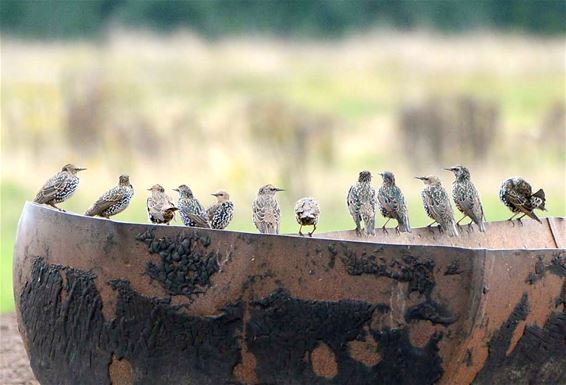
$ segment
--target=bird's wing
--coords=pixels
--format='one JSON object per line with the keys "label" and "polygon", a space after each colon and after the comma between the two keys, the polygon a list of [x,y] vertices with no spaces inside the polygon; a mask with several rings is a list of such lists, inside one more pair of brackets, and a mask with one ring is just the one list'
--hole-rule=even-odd
{"label": "bird's wing", "polygon": [[354,186],[351,186],[348,192],[347,199],[347,206],[352,217],[355,217],[359,215],[359,201],[356,196]]}
{"label": "bird's wing", "polygon": [[120,201],[124,196],[123,192],[121,191],[119,187],[114,187],[102,195],[86,213],[86,214],[91,216],[98,215]]}
{"label": "bird's wing", "polygon": [[55,198],[58,192],[63,191],[66,187],[69,181],[66,174],[61,172],[49,178],[40,190],[37,195],[34,201],[38,203],[45,203],[50,201]]}
{"label": "bird's wing", "polygon": [[206,217],[205,217],[201,215],[190,213],[186,214],[190,219],[192,223],[193,226],[198,227],[206,228],[210,228],[210,225]]}
{"label": "bird's wing", "polygon": [[[453,217],[452,207],[451,206],[446,193],[442,190],[436,188],[433,193],[429,195],[430,199],[430,209],[434,219],[438,221],[437,222],[442,223],[442,219],[445,218]],[[441,218],[441,222],[437,220]]]}
{"label": "bird's wing", "polygon": [[528,204],[529,197],[525,195],[520,192],[518,192],[513,189],[507,189],[505,196],[509,203],[518,208],[521,208],[526,207],[524,206]]}

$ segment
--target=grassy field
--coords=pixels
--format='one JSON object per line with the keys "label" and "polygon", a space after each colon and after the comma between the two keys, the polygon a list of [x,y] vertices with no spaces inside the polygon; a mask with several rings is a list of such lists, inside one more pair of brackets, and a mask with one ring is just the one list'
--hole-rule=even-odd
{"label": "grassy field", "polygon": [[[145,202],[148,187],[157,182],[170,189],[186,182],[205,205],[214,201],[210,193],[222,188],[230,192],[237,208],[231,230],[253,231],[250,204],[260,184],[273,183],[289,190],[280,195],[283,213],[282,232],[293,232],[297,229],[292,213],[294,201],[308,194],[320,200],[322,207],[320,232],[353,227],[344,203],[347,190],[361,169],[394,171],[408,201],[413,227],[428,224],[419,197],[421,183],[413,176],[438,173],[447,187],[453,176],[440,168],[460,163],[468,165],[483,198],[487,220],[505,220],[510,213],[498,202],[497,191],[503,178],[520,174],[547,192],[549,215],[565,216],[565,162],[563,109],[564,105],[564,40],[534,40],[526,37],[474,35],[447,38],[423,34],[363,36],[334,42],[308,42],[268,41],[255,38],[208,42],[183,33],[168,38],[121,32],[101,41],[45,44],[2,39],[2,151],[0,293],[0,312],[14,309],[11,288],[11,257],[17,222],[24,201],[32,199],[42,183],[68,161],[86,167],[77,195],[61,206],[69,211],[84,212],[98,195],[115,183],[119,173],[128,173],[137,192],[130,208],[115,219],[146,223]],[[500,114],[492,150],[480,159],[463,158],[457,151],[447,151],[444,161],[417,161],[413,152],[403,147],[404,138],[399,129],[399,111],[408,105],[418,104],[437,97],[449,101],[463,95],[496,105]]]}

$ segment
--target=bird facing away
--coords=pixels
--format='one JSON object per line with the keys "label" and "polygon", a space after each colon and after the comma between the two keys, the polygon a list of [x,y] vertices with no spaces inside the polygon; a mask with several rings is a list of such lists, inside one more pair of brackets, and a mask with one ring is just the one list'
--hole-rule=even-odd
{"label": "bird facing away", "polygon": [[134,194],[133,186],[130,183],[128,175],[120,175],[118,185],[105,192],[94,204],[90,209],[86,211],[85,215],[90,216],[96,216],[96,215],[107,218],[123,211],[127,208]]}
{"label": "bird facing away", "polygon": [[421,197],[423,202],[424,208],[428,216],[434,220],[429,226],[429,227],[435,223],[438,223],[442,231],[446,231],[451,236],[460,236],[455,222],[452,208],[449,199],[448,194],[442,186],[438,177],[434,176],[424,176],[422,177],[416,177],[424,182],[425,186],[421,193]]}
{"label": "bird facing away", "polygon": [[355,231],[358,236],[362,235],[361,226],[361,221],[365,222],[364,223],[366,235],[375,235],[375,214],[377,203],[376,193],[374,188],[371,185],[371,173],[368,171],[361,171],[359,174],[358,182],[350,187],[347,197],[347,203],[349,211],[356,225]]}
{"label": "bird facing away", "polygon": [[398,224],[396,228],[397,232],[411,232],[411,229],[408,216],[408,212],[404,196],[400,189],[396,186],[394,173],[386,171],[380,173],[383,179],[383,184],[379,189],[377,195],[378,200],[381,213],[387,220],[383,226],[383,230],[386,231],[385,225],[392,219],[397,220]]}
{"label": "bird facing away", "polygon": [[60,172],[50,178],[43,186],[37,194],[34,200],[34,202],[42,204],[47,204],[61,211],[65,211],[54,204],[60,203],[68,199],[73,195],[77,188],[79,183],[79,179],[77,175],[78,171],[86,170],[85,168],[77,167],[72,164],[66,164]]}
{"label": "bird facing away", "polygon": [[315,232],[318,222],[320,214],[320,207],[318,202],[314,199],[310,197],[304,197],[297,201],[294,209],[297,222],[300,224],[299,233],[303,237],[302,228],[304,226],[313,226],[313,230],[307,234],[310,236]]}
{"label": "bird facing away", "polygon": [[276,198],[276,192],[285,191],[270,184],[267,184],[259,189],[256,199],[252,202],[252,216],[253,222],[260,233],[267,234],[279,234],[280,214],[280,208]]}
{"label": "bird facing away", "polygon": [[165,194],[164,188],[160,184],[156,184],[147,190],[151,192],[151,196],[147,200],[147,207],[149,219],[152,223],[161,224],[169,224],[173,219],[177,208],[174,204],[169,196]]}
{"label": "bird facing away", "polygon": [[530,184],[520,177],[513,177],[504,181],[500,189],[499,195],[500,199],[514,214],[509,220],[511,221],[515,216],[522,213],[521,217],[518,218],[519,222],[526,215],[539,222],[542,223],[538,216],[534,213],[534,209],[538,209],[546,211],[545,204],[545,195],[544,190],[540,189],[532,195],[532,189]]}
{"label": "bird facing away", "polygon": [[465,215],[456,223],[459,224],[464,218],[469,217],[478,227],[481,232],[485,232],[485,226],[484,222],[485,218],[480,198],[479,193],[471,181],[469,170],[465,167],[459,165],[444,169],[454,173],[455,177],[452,188],[452,197],[458,210]]}
{"label": "bird facing away", "polygon": [[183,184],[177,188],[172,190],[179,192],[179,198],[177,204],[177,208],[179,209],[179,213],[182,220],[185,225],[194,227],[196,225],[191,220],[189,214],[196,215],[202,217],[206,217],[205,210],[199,201],[194,197],[191,189],[187,185]]}

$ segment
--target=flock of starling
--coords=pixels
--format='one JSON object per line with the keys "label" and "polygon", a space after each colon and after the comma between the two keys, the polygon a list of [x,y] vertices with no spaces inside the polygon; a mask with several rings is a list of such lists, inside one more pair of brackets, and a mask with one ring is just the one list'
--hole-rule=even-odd
{"label": "flock of starling", "polygon": [[[360,237],[363,233],[362,226],[367,235],[375,235],[375,218],[377,210],[387,219],[381,230],[387,232],[385,225],[393,218],[397,221],[396,232],[411,232],[406,202],[403,194],[397,185],[393,173],[387,171],[380,173],[384,182],[377,191],[372,185],[372,174],[368,171],[361,171],[358,180],[349,190],[347,196],[347,206],[356,226],[355,231]],[[448,194],[437,176],[416,177],[424,182],[425,186],[421,193],[424,209],[433,222],[427,227],[437,223],[440,230],[451,236],[459,236],[459,223],[466,218],[470,219],[470,224],[475,223],[481,232],[485,232],[485,217],[479,194],[471,180],[469,170],[461,165],[445,169],[454,173],[455,178],[452,188],[452,199],[463,217],[456,223]],[[162,185],[156,184],[147,190],[152,193],[147,199],[148,218],[154,224],[169,224],[174,218],[177,210],[185,226],[225,229],[233,218],[234,206],[227,192],[221,191],[211,194],[217,198],[217,202],[206,209],[194,196],[191,189],[184,184],[173,190],[179,193],[178,201],[174,202],[166,193]],[[504,181],[499,192],[500,199],[514,214],[509,220],[520,214],[519,221],[526,215],[541,223],[534,210],[545,210],[545,194],[541,188],[533,194],[530,184],[520,177],[513,177]],[[252,202],[252,220],[259,232],[266,234],[279,234],[281,211],[275,194],[283,189],[267,184],[259,189],[256,199]],[[79,182],[77,173],[86,169],[67,164],[45,183],[33,202],[49,205],[60,210],[56,205],[70,198],[77,189]],[[135,192],[127,175],[120,175],[118,185],[105,192],[84,215],[108,218],[126,210]],[[294,209],[301,236],[303,226],[314,226],[309,236],[315,231],[320,215],[320,207],[317,201],[309,196],[297,201]]]}

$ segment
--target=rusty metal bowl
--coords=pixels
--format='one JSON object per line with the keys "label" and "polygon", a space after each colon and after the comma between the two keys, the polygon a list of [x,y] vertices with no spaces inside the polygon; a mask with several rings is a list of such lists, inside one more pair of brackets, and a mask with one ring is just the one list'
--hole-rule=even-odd
{"label": "rusty metal bowl", "polygon": [[43,385],[76,384],[186,384],[209,385],[236,384],[309,385],[314,384],[385,385],[474,384],[483,385],[566,384],[566,294],[565,221],[561,218],[545,219],[542,224],[527,220],[522,227],[508,222],[488,223],[486,233],[462,231],[461,238],[449,238],[427,229],[414,229],[412,234],[378,233],[375,237],[359,239],[351,232],[320,234],[314,238],[252,234],[239,232],[124,223],[61,212],[27,202],[20,220],[14,256],[14,287],[19,325],[35,376]]}

